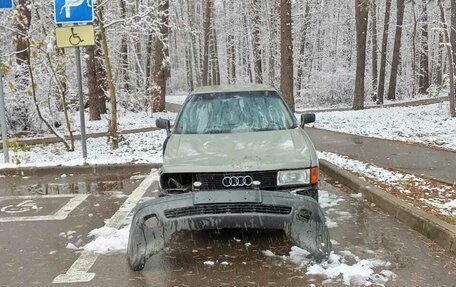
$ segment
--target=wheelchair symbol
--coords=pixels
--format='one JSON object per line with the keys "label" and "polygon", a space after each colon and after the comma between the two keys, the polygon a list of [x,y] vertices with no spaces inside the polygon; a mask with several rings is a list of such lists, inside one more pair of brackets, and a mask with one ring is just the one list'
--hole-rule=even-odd
{"label": "wheelchair symbol", "polygon": [[71,28],[71,36],[69,38],[69,42],[74,46],[76,46],[84,42],[84,40],[74,32],[74,28]]}
{"label": "wheelchair symbol", "polygon": [[38,211],[42,209],[44,207],[39,207],[34,200],[26,200],[16,205],[11,205],[5,206],[0,209],[0,211],[9,214],[16,214],[28,212],[34,210],[34,211]]}

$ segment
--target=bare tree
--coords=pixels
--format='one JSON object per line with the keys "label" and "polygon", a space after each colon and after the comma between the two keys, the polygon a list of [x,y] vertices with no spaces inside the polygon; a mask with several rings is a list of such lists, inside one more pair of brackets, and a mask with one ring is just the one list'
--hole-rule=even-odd
{"label": "bare tree", "polygon": [[419,81],[419,87],[418,92],[422,94],[426,94],[430,86],[429,67],[429,35],[428,20],[429,22],[428,16],[427,5],[429,4],[425,0],[421,5],[421,38],[420,57]]}
{"label": "bare tree", "polygon": [[218,58],[218,50],[217,39],[217,35],[214,23],[211,24],[212,28],[211,41],[211,64],[212,70],[211,75],[212,80],[211,81],[212,85],[220,85],[220,68]]}
{"label": "bare tree", "polygon": [[260,24],[261,26],[260,18],[261,0],[253,0],[251,12],[253,16],[252,22],[253,28],[252,34],[253,48],[254,63],[255,77],[255,83],[263,83],[263,79],[262,56],[262,50],[260,36]]}
{"label": "bare tree", "polygon": [[[454,1],[451,1],[451,18],[450,37],[450,43],[452,51],[452,62],[451,60],[453,71],[454,71],[454,65],[456,65],[456,15],[456,1],[452,0]],[[454,109],[454,97],[453,100],[453,111]],[[456,87],[452,85],[454,90]],[[454,77],[454,73],[452,74]],[[451,65],[450,62],[449,65]]]}
{"label": "bare tree", "polygon": [[398,75],[398,69],[401,58],[400,49],[401,49],[402,29],[405,7],[405,0],[397,0],[397,20],[395,38],[391,68],[390,81],[389,80],[388,99],[391,100],[395,100],[396,98],[397,79]]}
{"label": "bare tree", "polygon": [[102,46],[101,41],[101,37],[100,33],[96,34],[95,57],[96,76],[97,82],[97,87],[96,94],[99,101],[99,105],[98,110],[99,108],[101,114],[107,114],[107,103],[106,105],[107,98],[106,94],[108,90],[107,79],[107,74],[106,69],[104,63],[104,55]]}
{"label": "bare tree", "polygon": [[391,10],[392,0],[386,0],[385,11],[384,23],[383,27],[382,46],[381,55],[380,68],[378,84],[377,102],[382,105],[384,101],[384,95],[385,83],[386,73],[387,51],[388,41],[389,25]]}
{"label": "bare tree", "polygon": [[88,46],[86,49],[86,70],[87,68],[86,74],[88,86],[89,110],[90,116],[90,120],[93,121],[97,120],[101,120],[100,101],[98,97],[98,88],[97,73],[95,55],[95,46]]}
{"label": "bare tree", "polygon": [[154,54],[154,74],[153,74],[155,86],[152,90],[153,106],[154,112],[160,112],[165,110],[166,98],[165,100],[166,92],[166,82],[170,75],[169,58],[169,51],[168,47],[169,39],[169,0],[165,0],[159,5],[159,9],[161,13],[160,37],[157,37],[155,41]]}
{"label": "bare tree", "polygon": [[296,89],[297,95],[299,98],[302,88],[302,82],[303,74],[305,63],[305,59],[310,57],[310,55],[306,55],[306,53],[310,53],[310,51],[306,50],[308,47],[308,35],[310,23],[310,5],[308,1],[306,1],[304,15],[304,22],[301,33],[302,37],[301,38],[300,51],[297,68],[297,78]]}
{"label": "bare tree", "polygon": [[111,116],[109,129],[108,133],[111,141],[111,145],[113,149],[117,149],[121,140],[121,136],[118,131],[117,101],[116,89],[113,78],[111,60],[110,60],[108,44],[107,35],[104,24],[103,12],[101,6],[97,11],[97,20],[99,24],[100,31],[101,43],[103,50],[104,60],[106,68],[107,78],[107,85],[110,93],[111,109]]}
{"label": "bare tree", "polygon": [[232,84],[236,83],[236,49],[233,35],[228,35],[227,44],[227,52],[228,56],[227,58],[228,78],[228,84]]}
{"label": "bare tree", "polygon": [[372,0],[371,3],[371,10],[372,18],[371,16],[372,34],[372,100],[375,101],[377,100],[378,76],[378,43],[377,36],[378,38],[377,23],[377,9],[376,0]]}
{"label": "bare tree", "polygon": [[29,61],[29,56],[27,50],[27,41],[29,40],[28,35],[30,27],[32,17],[30,8],[31,6],[30,0],[19,0],[17,7],[17,13],[15,13],[16,27],[16,62],[21,69],[21,73],[25,76],[20,82],[27,85],[27,72],[28,74],[27,64]]}
{"label": "bare tree", "polygon": [[[452,44],[449,42],[450,38],[448,30],[448,26],[445,17],[445,9],[443,1],[439,0],[440,16],[440,20],[443,30],[443,34],[444,40],[446,44],[448,60],[449,64],[449,73],[450,91],[449,95],[450,101],[450,117],[456,117],[455,97],[454,80],[454,60],[453,58],[454,52]],[[451,3],[451,12],[456,11],[456,4],[454,0]],[[452,13],[452,16],[456,15]]]}
{"label": "bare tree", "polygon": [[294,86],[293,81],[293,50],[292,27],[291,0],[280,0],[281,42],[281,87],[280,87],[282,95],[286,102],[289,106],[292,111],[295,111],[295,106],[293,90]]}
{"label": "bare tree", "polygon": [[207,86],[209,81],[209,70],[210,42],[212,31],[212,22],[213,4],[214,6],[213,0],[207,0],[206,3],[206,12],[205,16],[203,34],[204,32],[204,52],[203,61],[202,80],[202,84],[203,86]]}
{"label": "bare tree", "polygon": [[[128,44],[127,40],[128,35],[125,33],[122,35],[121,42],[120,52],[121,56],[121,73],[123,76],[123,87],[127,92],[130,88],[129,81],[129,70],[128,49]],[[127,17],[127,9],[125,0],[120,0],[120,6],[121,16],[124,21]]]}
{"label": "bare tree", "polygon": [[365,82],[366,55],[366,48],[368,21],[368,13],[369,9],[365,0],[355,0],[355,7],[356,29],[356,38],[357,46],[356,53],[357,57],[356,72],[355,87],[353,105],[353,109],[358,110],[364,108],[364,96],[365,90],[364,86]]}

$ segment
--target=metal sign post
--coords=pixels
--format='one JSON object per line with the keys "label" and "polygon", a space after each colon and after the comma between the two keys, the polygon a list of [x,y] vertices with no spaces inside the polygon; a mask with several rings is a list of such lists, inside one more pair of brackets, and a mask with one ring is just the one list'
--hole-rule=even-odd
{"label": "metal sign post", "polygon": [[77,74],[80,118],[81,139],[82,153],[85,161],[87,158],[87,147],[85,121],[83,92],[82,87],[82,74],[80,48],[82,46],[87,46],[94,45],[95,43],[93,26],[89,25],[85,26],[78,26],[77,23],[82,23],[93,22],[94,18],[93,0],[80,0],[76,1],[72,0],[54,0],[54,19],[57,24],[63,24],[74,23],[76,26],[57,28],[56,33],[57,46],[60,48],[75,48],[75,53]]}
{"label": "metal sign post", "polygon": [[1,131],[2,137],[2,142],[3,146],[2,146],[4,157],[4,161],[5,163],[9,163],[9,155],[7,141],[7,126],[5,112],[5,103],[4,98],[3,83],[2,62],[0,58],[0,122],[2,127]]}
{"label": "metal sign post", "polygon": [[[9,154],[7,142],[7,128],[6,117],[5,113],[6,113],[4,97],[3,82],[3,74],[2,69],[3,65],[0,57],[0,122],[1,126],[2,144],[2,148],[4,156],[4,161],[5,163],[9,163]],[[13,0],[0,0],[0,10],[8,10],[13,8]]]}
{"label": "metal sign post", "polygon": [[87,159],[87,152],[86,131],[85,124],[84,103],[83,97],[82,82],[82,72],[81,65],[80,48],[76,46],[75,50],[76,64],[77,70],[78,92],[79,96],[79,100],[80,122],[81,136],[82,152],[84,160]]}

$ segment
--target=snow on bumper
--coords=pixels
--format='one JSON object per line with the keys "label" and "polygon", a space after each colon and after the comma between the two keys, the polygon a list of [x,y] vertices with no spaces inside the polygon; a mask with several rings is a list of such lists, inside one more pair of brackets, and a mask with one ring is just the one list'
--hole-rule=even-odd
{"label": "snow on bumper", "polygon": [[149,200],[136,207],[130,232],[127,252],[130,266],[134,271],[142,270],[148,258],[162,250],[167,244],[174,232],[185,230],[203,230],[232,228],[247,229],[268,229],[283,230],[295,245],[307,250],[314,256],[316,260],[321,260],[329,255],[331,248],[329,234],[323,213],[317,201],[309,197],[293,195],[288,193],[254,190],[233,190],[229,191],[208,191],[165,197]]}

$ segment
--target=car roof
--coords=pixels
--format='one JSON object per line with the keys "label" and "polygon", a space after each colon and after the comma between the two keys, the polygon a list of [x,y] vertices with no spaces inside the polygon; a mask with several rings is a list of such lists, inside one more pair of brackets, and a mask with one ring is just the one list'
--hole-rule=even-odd
{"label": "car roof", "polygon": [[205,94],[218,93],[235,92],[239,92],[262,91],[276,91],[276,89],[270,86],[261,84],[249,84],[247,85],[225,85],[211,86],[207,86],[196,88],[192,93],[191,91],[191,95]]}

